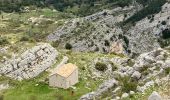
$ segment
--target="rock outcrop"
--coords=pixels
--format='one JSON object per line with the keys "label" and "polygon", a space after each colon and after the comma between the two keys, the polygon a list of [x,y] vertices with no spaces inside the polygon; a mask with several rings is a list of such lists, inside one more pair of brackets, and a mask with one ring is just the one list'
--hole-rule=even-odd
{"label": "rock outcrop", "polygon": [[105,82],[100,86],[99,85],[99,89],[97,91],[89,93],[81,97],[80,100],[93,100],[95,98],[101,98],[99,97],[103,95],[102,94],[106,92],[110,89],[117,86],[118,82],[114,79],[110,79],[112,80],[109,80]]}
{"label": "rock outcrop", "polygon": [[3,65],[0,69],[0,74],[3,75],[4,75],[13,79],[20,80],[33,78],[37,76],[42,72],[46,70],[48,68],[53,65],[58,54],[58,53],[51,45],[44,43],[46,44],[40,44],[36,46],[31,49],[28,50],[21,54],[21,56],[17,58],[13,59],[11,59],[3,64],[4,66]]}

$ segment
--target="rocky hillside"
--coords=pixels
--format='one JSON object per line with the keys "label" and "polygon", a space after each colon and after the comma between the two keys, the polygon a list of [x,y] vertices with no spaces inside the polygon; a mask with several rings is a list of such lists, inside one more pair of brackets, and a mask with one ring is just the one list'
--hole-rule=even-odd
{"label": "rocky hillside", "polygon": [[[82,100],[155,100],[154,98],[165,100],[170,100],[170,16],[170,2],[165,0],[0,0],[0,22],[0,100]],[[67,63],[74,63],[78,68],[78,73],[79,81],[76,85],[72,86],[68,89],[54,88],[49,86],[49,76],[52,72],[56,72],[62,65]]]}
{"label": "rocky hillside", "polygon": [[169,35],[168,29],[169,31],[170,19],[169,21],[170,14],[169,10],[170,8],[170,4],[168,3],[167,3],[162,6],[162,10],[157,14],[149,16],[136,23],[136,25],[134,26],[125,33],[129,40],[129,47],[128,47],[131,52],[134,53],[140,54],[142,52],[146,52],[157,48],[161,46],[162,47],[168,46],[169,42],[168,43],[169,38],[168,33]]}
{"label": "rocky hillside", "polygon": [[[134,92],[139,92],[143,93],[148,89],[153,86],[157,85],[159,86],[161,85],[169,82],[170,68],[170,60],[169,56],[170,58],[169,48],[167,48],[167,50],[160,49],[156,50],[146,53],[141,54],[138,58],[137,58],[132,66],[127,66],[122,64],[120,64],[124,66],[118,66],[116,70],[112,70],[112,78],[101,84],[97,90],[87,94],[81,97],[80,100],[91,100],[95,98],[98,99],[112,99],[117,100],[126,98],[125,100],[130,96],[132,96],[136,93]],[[120,60],[118,60],[114,63],[120,63]],[[167,99],[162,99],[165,100],[169,100]],[[153,100],[155,99],[151,99],[149,100]],[[107,74],[102,73],[105,75]],[[111,74],[110,71],[109,74]],[[138,98],[134,99],[136,100]]]}
{"label": "rocky hillside", "polygon": [[[135,5],[123,8],[119,7],[112,10],[105,10],[101,12],[88,16],[81,18],[77,18],[66,22],[64,26],[60,27],[57,31],[51,34],[47,37],[47,40],[51,41],[55,41],[59,43],[59,47],[64,47],[65,44],[68,43],[72,45],[72,49],[76,51],[87,51],[106,52],[106,53],[110,52],[114,52],[126,54],[131,55],[132,57],[140,54],[141,53],[150,51],[159,47],[163,47],[168,46],[169,36],[168,38],[169,28],[169,9],[170,4],[168,3],[167,3],[162,6],[162,10],[158,13],[147,16],[143,19],[133,24],[133,26],[129,26],[131,24],[127,24],[123,27],[121,23],[125,22],[128,19],[136,13],[142,9],[142,5],[136,3]],[[128,25],[128,29],[127,28]]]}
{"label": "rocky hillside", "polygon": [[125,20],[131,16],[136,12],[141,9],[139,5],[137,6],[132,6],[123,8],[119,7],[112,10],[105,10],[101,12],[88,16],[81,18],[77,18],[69,21],[65,23],[65,25],[61,27],[55,32],[49,35],[47,38],[50,41],[57,41],[59,42],[59,46],[64,46],[64,44],[69,43],[70,43],[75,51],[93,51],[108,52],[112,51],[114,52],[115,51],[110,49],[118,44],[120,44],[121,45],[117,48],[120,53],[125,53],[125,50],[120,48],[123,48],[123,46],[126,46],[126,42],[128,41],[126,36],[122,36],[123,32],[123,31],[117,24]]}

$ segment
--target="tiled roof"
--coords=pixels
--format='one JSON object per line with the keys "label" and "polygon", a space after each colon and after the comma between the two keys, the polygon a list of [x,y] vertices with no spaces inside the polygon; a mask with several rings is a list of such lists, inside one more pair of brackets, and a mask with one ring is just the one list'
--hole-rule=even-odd
{"label": "tiled roof", "polygon": [[67,77],[73,73],[77,68],[77,66],[71,63],[67,63],[69,64],[65,64],[59,68],[56,72],[56,74],[61,75],[59,76]]}

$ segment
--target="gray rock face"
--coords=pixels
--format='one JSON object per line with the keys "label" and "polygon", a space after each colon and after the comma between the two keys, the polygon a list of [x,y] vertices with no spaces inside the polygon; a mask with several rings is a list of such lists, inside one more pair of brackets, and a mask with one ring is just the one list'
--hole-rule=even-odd
{"label": "gray rock face", "polygon": [[[162,32],[166,29],[170,29],[170,4],[166,2],[166,4],[162,6],[162,10],[151,18],[150,19],[147,17],[135,23],[137,24],[126,30],[123,29],[116,24],[122,22],[131,16],[141,8],[141,7],[130,6],[128,7],[123,8],[119,7],[111,10],[105,10],[101,12],[96,13],[92,15],[81,18],[78,18],[68,21],[61,27],[55,32],[47,37],[47,40],[52,41],[62,41],[60,45],[58,46],[63,47],[66,43],[70,43],[75,51],[90,51],[101,52],[110,53],[110,52],[127,54],[133,57],[135,56],[135,57],[141,54],[142,53],[151,51],[160,47],[161,44],[158,42],[158,38],[160,41],[162,34]],[[166,25],[161,23],[163,22],[167,24]],[[127,17],[124,16],[126,13]]]}
{"label": "gray rock face", "polygon": [[[126,7],[122,8],[120,7],[110,10],[104,10],[100,12],[96,13],[92,15],[80,18],[73,19],[68,21],[61,27],[47,37],[47,40],[52,41],[62,41],[60,45],[58,46],[63,47],[66,43],[70,43],[72,46],[74,51],[87,51],[106,52],[112,52],[114,51],[120,53],[125,53],[125,51],[123,47],[124,45],[124,41],[122,36],[120,35],[124,33],[123,32],[122,29],[116,25],[117,23],[121,22],[126,19],[130,16],[134,14],[138,9],[134,6],[128,6],[130,7]],[[122,39],[118,39],[120,36]],[[127,17],[124,16],[126,13]],[[116,49],[114,48],[115,46],[116,48]]]}
{"label": "gray rock face", "polygon": [[28,50],[23,53],[22,53],[20,57],[15,59],[12,59],[6,62],[3,67],[0,68],[0,74],[4,74],[4,75],[14,79],[19,80],[27,79],[35,77],[48,68],[53,64],[54,64],[56,58],[58,54],[58,53],[51,45],[47,44],[40,44]]}
{"label": "gray rock face", "polygon": [[[128,49],[132,52],[136,54],[140,54],[142,53],[151,51],[160,47],[160,45],[157,40],[162,34],[162,33],[165,29],[169,29],[170,27],[170,18],[169,20],[170,12],[170,4],[168,3],[167,3],[162,6],[162,11],[154,15],[153,20],[152,19],[152,18],[150,19],[147,17],[136,23],[136,25],[134,26],[126,33],[129,40],[129,45]],[[166,25],[162,24],[163,21],[164,23],[165,21]]]}
{"label": "gray rock face", "polygon": [[155,91],[149,96],[148,100],[162,100],[161,96]]}

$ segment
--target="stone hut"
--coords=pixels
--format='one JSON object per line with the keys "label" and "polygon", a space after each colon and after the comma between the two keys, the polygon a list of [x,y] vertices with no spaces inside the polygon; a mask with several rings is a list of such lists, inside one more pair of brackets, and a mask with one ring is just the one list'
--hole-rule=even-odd
{"label": "stone hut", "polygon": [[70,63],[66,64],[65,64],[61,66],[56,70],[55,69],[49,77],[49,86],[53,87],[57,87],[66,89],[73,85],[76,85],[74,84],[78,83],[78,67],[76,65]]}

